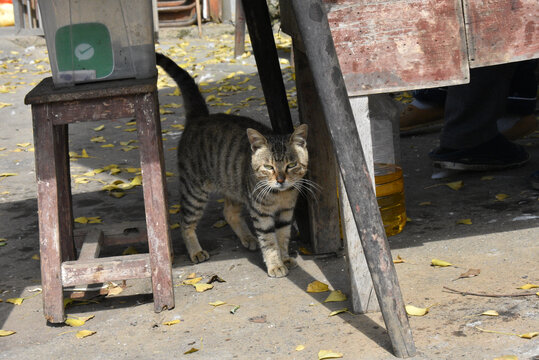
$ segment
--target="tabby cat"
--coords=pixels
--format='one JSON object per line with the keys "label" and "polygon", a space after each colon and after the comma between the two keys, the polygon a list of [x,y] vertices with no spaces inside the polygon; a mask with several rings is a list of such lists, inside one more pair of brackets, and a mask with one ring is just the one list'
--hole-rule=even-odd
{"label": "tabby cat", "polygon": [[[260,247],[269,277],[282,277],[287,275],[290,268],[295,267],[295,260],[289,256],[288,248],[294,209],[298,194],[309,181],[303,178],[307,171],[308,155],[306,144],[308,125],[299,125],[291,135],[276,135],[267,127],[247,117],[223,114],[209,114],[207,105],[192,77],[169,58],[157,53],[157,62],[177,83],[181,90],[186,114],[186,125],[178,146],[178,160],[180,188],[180,222],[182,236],[191,260],[196,263],[209,259],[208,251],[202,250],[195,231],[211,192],[217,192],[225,196],[224,217],[239,238],[243,246],[253,251]],[[255,238],[241,214],[244,206],[250,213],[256,233]]]}

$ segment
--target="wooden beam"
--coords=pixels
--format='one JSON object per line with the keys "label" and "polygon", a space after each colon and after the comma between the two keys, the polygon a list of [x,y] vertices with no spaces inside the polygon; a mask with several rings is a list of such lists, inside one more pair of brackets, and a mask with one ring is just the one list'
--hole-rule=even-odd
{"label": "wooden beam", "polygon": [[61,279],[63,286],[72,286],[99,283],[103,283],[109,281],[146,278],[151,276],[150,262],[150,258],[149,254],[137,254],[133,255],[126,255],[93,259],[63,262],[61,266]]}
{"label": "wooden beam", "polygon": [[415,355],[416,351],[390,251],[375,195],[372,189],[372,184],[355,124],[354,117],[332,38],[324,6],[320,0],[291,0],[298,28],[302,37],[308,60],[314,76],[314,83],[319,96],[340,168],[343,181],[353,214],[381,310],[394,350],[396,357],[410,357]]}

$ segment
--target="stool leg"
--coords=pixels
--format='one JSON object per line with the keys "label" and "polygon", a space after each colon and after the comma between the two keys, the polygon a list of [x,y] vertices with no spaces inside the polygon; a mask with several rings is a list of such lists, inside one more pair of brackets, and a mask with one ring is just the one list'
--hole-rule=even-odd
{"label": "stool leg", "polygon": [[73,217],[72,202],[70,168],[68,141],[68,124],[64,125],[58,125],[54,126],[54,137],[55,156],[59,194],[58,195],[61,208],[59,213],[61,246],[62,261],[76,260],[76,254],[73,236]]}
{"label": "stool leg", "polygon": [[32,105],[34,135],[38,206],[41,271],[43,295],[44,316],[50,323],[59,323],[64,321],[63,293],[61,275],[61,230],[59,214],[63,209],[60,202],[60,193],[62,189],[57,177],[57,163],[58,159],[56,155],[54,129],[51,119],[47,118],[47,105]]}
{"label": "stool leg", "polygon": [[143,180],[143,189],[147,228],[155,312],[159,312],[164,309],[172,309],[174,305],[174,299],[172,281],[172,270],[171,266],[172,258],[168,217],[168,211],[164,162],[157,94],[155,92],[139,96],[136,101],[135,110],[140,146],[140,157]]}

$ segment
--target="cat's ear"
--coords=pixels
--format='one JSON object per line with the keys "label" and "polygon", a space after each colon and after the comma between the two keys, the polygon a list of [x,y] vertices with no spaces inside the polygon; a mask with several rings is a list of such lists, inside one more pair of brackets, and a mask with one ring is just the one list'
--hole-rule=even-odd
{"label": "cat's ear", "polygon": [[251,128],[247,128],[247,134],[249,141],[250,142],[252,151],[254,152],[259,149],[263,147],[267,146],[267,139],[259,132]]}
{"label": "cat's ear", "polygon": [[297,127],[293,133],[290,138],[290,142],[297,145],[301,147],[305,147],[306,145],[306,140],[308,131],[308,127],[306,124],[302,124]]}

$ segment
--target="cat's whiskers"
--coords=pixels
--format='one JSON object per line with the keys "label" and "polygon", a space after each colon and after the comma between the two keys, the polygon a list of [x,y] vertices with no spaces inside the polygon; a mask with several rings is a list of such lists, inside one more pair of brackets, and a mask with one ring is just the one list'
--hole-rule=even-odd
{"label": "cat's whiskers", "polygon": [[[260,202],[262,202],[266,196],[270,193],[271,189],[271,187],[268,180],[264,179],[265,180],[261,180],[256,184],[252,194],[255,198],[255,201]],[[257,190],[259,192],[256,194]]]}
{"label": "cat's whiskers", "polygon": [[320,192],[321,190],[321,186],[311,180],[302,178],[302,179],[297,180],[293,185],[302,195],[306,197],[310,196],[317,204],[318,200],[316,192]]}

